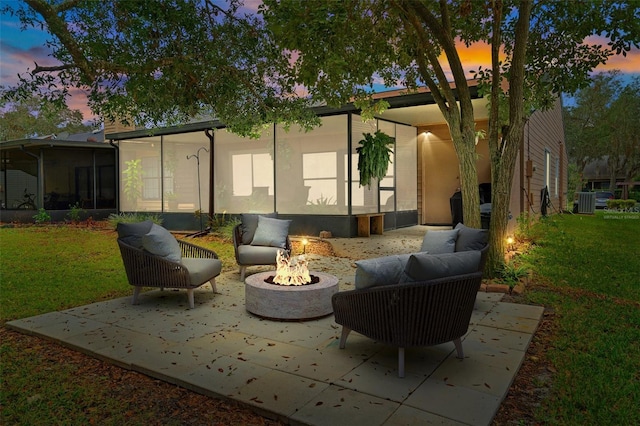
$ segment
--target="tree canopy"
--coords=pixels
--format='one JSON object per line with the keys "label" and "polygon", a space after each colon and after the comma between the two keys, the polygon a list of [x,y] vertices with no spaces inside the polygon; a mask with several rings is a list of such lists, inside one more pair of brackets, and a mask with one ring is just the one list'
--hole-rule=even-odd
{"label": "tree canopy", "polygon": [[318,122],[308,109],[308,99],[294,96],[296,88],[293,82],[282,70],[288,66],[288,56],[278,51],[256,15],[242,14],[240,10],[241,2],[232,0],[225,4],[212,0],[85,1],[25,0],[24,3],[4,5],[3,12],[17,14],[24,26],[43,26],[52,36],[49,45],[60,65],[44,67],[36,64],[29,74],[21,76],[20,86],[9,94],[19,97],[37,93],[59,103],[63,102],[72,87],[82,88],[88,93],[89,105],[95,114],[107,120],[135,121],[139,125],[156,125],[182,123],[202,115],[222,120],[235,132],[246,135],[257,133],[264,124],[275,122],[295,122],[307,127]]}
{"label": "tree canopy", "polygon": [[[581,175],[589,162],[606,158],[610,173],[610,187],[615,188],[616,176],[623,175],[626,181],[632,181],[640,172],[640,105],[640,78],[635,77],[626,85],[618,71],[595,74],[589,86],[576,92],[575,105],[566,107],[564,112],[567,149],[571,160],[576,166],[577,173]],[[577,182],[581,187],[583,182]]]}
{"label": "tree canopy", "polygon": [[75,133],[91,131],[91,126],[84,125],[82,113],[78,110],[71,110],[64,105],[59,106],[37,96],[32,96],[12,103],[3,105],[3,109],[0,113],[0,141],[19,139],[54,134],[59,134],[63,132]]}

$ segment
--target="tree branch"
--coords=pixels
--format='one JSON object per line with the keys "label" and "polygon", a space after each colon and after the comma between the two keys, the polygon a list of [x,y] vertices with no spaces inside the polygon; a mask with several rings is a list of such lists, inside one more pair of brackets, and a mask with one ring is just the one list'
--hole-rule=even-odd
{"label": "tree branch", "polygon": [[34,62],[35,66],[34,70],[32,72],[33,75],[44,72],[53,72],[71,69],[74,68],[74,64],[65,64],[57,66],[41,66]]}
{"label": "tree branch", "polygon": [[[60,42],[67,50],[71,56],[75,65],[90,84],[96,80],[96,76],[92,68],[90,63],[84,55],[81,47],[77,44],[68,28],[66,22],[57,14],[58,10],[43,0],[24,0],[32,9],[41,15],[47,24],[51,34],[57,37]],[[64,4],[65,8],[61,10],[67,10],[74,5],[75,1],[71,0]]]}

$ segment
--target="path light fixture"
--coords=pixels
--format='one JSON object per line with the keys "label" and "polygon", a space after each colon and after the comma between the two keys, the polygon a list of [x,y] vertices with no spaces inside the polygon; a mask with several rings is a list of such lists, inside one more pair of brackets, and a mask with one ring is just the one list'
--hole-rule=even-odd
{"label": "path light fixture", "polygon": [[306,246],[309,244],[309,240],[306,238],[305,237],[302,241],[303,249],[303,254],[306,254]]}
{"label": "path light fixture", "polygon": [[513,251],[514,249],[514,239],[512,236],[508,236],[506,239],[507,246],[507,250],[509,251]]}

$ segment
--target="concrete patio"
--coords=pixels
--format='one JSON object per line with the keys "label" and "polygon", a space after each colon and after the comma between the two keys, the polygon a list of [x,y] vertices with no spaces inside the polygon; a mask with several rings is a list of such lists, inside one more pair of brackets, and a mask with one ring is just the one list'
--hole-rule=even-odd
{"label": "concrete patio", "polygon": [[[244,285],[235,271],[222,274],[217,281],[218,293],[214,294],[209,284],[195,291],[195,309],[189,310],[185,292],[155,290],[140,294],[140,305],[132,306],[130,297],[97,303],[10,322],[7,326],[17,330],[55,340],[64,345],[129,369],[208,395],[233,399],[249,405],[261,414],[293,424],[326,425],[367,425],[458,424],[485,425],[491,422],[524,358],[526,350],[542,316],[543,308],[502,302],[499,293],[479,293],[469,330],[463,341],[465,360],[456,359],[453,343],[406,350],[406,378],[397,378],[397,349],[382,345],[353,332],[344,350],[337,348],[340,329],[331,316],[316,320],[288,322],[265,320],[248,313],[244,306]],[[361,258],[413,250],[419,246],[426,227],[412,227],[369,238],[330,239],[337,254]],[[310,269],[337,275],[341,291],[352,289],[355,270],[353,258],[309,255]],[[253,267],[247,273],[266,271],[268,267]]]}

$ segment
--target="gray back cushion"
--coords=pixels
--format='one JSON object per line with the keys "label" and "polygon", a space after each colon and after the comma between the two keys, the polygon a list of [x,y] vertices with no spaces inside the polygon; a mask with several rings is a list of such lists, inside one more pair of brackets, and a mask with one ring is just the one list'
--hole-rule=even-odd
{"label": "gray back cushion", "polygon": [[488,230],[484,229],[470,228],[461,223],[458,223],[455,228],[459,231],[455,246],[455,251],[482,250],[488,243]]}
{"label": "gray back cushion", "polygon": [[139,249],[143,248],[142,243],[142,236],[149,232],[154,223],[150,220],[145,220],[147,221],[132,223],[117,223],[117,229],[118,237],[127,244]]}
{"label": "gray back cushion", "polygon": [[291,220],[284,220],[260,216],[258,218],[258,225],[255,231],[253,239],[251,243],[252,246],[266,246],[282,248],[286,248],[287,238]]}
{"label": "gray back cushion", "polygon": [[149,232],[142,237],[143,248],[147,251],[153,254],[175,262],[180,262],[182,258],[181,251],[179,244],[173,235],[163,227],[153,224]]}
{"label": "gray back cushion", "polygon": [[242,233],[242,244],[250,245],[253,240],[255,232],[257,228],[258,224],[258,217],[261,216],[271,218],[277,218],[277,212],[272,213],[258,214],[241,214],[242,226],[241,225]]}
{"label": "gray back cushion", "polygon": [[356,261],[355,289],[362,289],[384,285],[396,284],[400,282],[408,259],[411,254],[404,254],[400,255],[394,255]]}
{"label": "gray back cushion", "polygon": [[470,273],[477,272],[479,269],[481,254],[479,251],[464,251],[466,252],[439,254],[417,253],[411,255],[407,262],[405,270],[404,282],[425,281],[440,278]]}
{"label": "gray back cushion", "polygon": [[455,229],[454,230],[432,231],[427,231],[423,239],[420,251],[434,254],[449,253],[453,253],[455,250],[456,241],[459,230]]}

